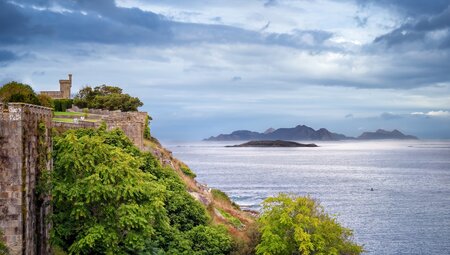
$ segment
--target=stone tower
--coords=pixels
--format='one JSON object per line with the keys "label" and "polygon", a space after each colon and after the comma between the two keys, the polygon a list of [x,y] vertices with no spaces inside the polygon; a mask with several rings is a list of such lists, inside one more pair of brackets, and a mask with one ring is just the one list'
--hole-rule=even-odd
{"label": "stone tower", "polygon": [[70,74],[68,75],[69,79],[67,80],[59,80],[60,86],[61,97],[64,98],[69,99],[71,94],[72,78],[72,74]]}

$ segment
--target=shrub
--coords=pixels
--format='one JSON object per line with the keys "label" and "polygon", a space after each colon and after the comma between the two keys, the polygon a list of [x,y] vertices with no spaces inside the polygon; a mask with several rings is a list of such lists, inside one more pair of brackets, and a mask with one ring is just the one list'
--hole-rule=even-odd
{"label": "shrub", "polygon": [[181,166],[180,169],[185,175],[191,177],[191,178],[195,178],[196,176],[196,175],[189,167],[185,166]]}
{"label": "shrub", "polygon": [[54,102],[54,110],[60,112],[65,112],[66,110],[71,108],[73,104],[73,100],[71,99],[56,99],[52,102]]}
{"label": "shrub", "polygon": [[228,234],[226,229],[222,226],[213,227],[205,226],[199,226],[192,229],[186,233],[187,239],[191,242],[191,246],[192,252],[188,254],[199,255],[216,255],[227,254],[231,251],[232,247],[232,239]]}
{"label": "shrub", "polygon": [[54,100],[49,96],[44,94],[41,94],[37,95],[37,96],[40,103],[40,105],[51,108],[54,108]]}
{"label": "shrub", "polygon": [[323,208],[314,200],[309,197],[301,197],[293,195],[281,194],[279,196],[266,199],[263,203],[262,212],[258,221],[260,225],[261,237],[261,243],[256,247],[257,254],[300,254],[304,255],[315,254],[343,254],[347,255],[354,254],[362,254],[363,248],[352,241],[352,231],[343,227],[332,217],[325,213]]}
{"label": "shrub", "polygon": [[151,139],[151,136],[149,124],[150,120],[152,120],[152,119],[148,114],[146,117],[144,129],[144,133],[143,135],[145,139]]}

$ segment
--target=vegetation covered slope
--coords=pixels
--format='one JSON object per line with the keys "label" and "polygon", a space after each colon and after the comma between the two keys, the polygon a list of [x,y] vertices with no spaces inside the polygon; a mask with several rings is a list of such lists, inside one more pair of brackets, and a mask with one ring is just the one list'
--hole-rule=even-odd
{"label": "vegetation covered slope", "polygon": [[103,128],[97,130],[91,129],[71,130],[54,139],[54,168],[52,182],[53,204],[54,208],[52,241],[54,245],[71,254],[228,254],[232,248],[232,240],[225,228],[211,225],[209,216],[204,207],[187,192],[185,185],[172,169],[162,167],[152,154],[140,152],[120,130],[108,131]]}

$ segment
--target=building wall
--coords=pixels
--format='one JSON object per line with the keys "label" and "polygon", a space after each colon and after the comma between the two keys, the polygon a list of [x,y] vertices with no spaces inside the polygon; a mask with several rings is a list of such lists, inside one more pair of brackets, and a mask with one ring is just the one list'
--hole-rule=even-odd
{"label": "building wall", "polygon": [[47,95],[54,99],[64,99],[64,98],[61,92],[59,91],[41,91],[40,94]]}
{"label": "building wall", "polygon": [[49,96],[54,99],[69,99],[71,94],[72,78],[72,74],[70,74],[68,75],[69,79],[67,80],[59,80],[60,86],[60,91],[41,91],[40,94],[48,95]]}
{"label": "building wall", "polygon": [[51,158],[52,138],[51,140],[52,113],[50,108],[18,103],[11,103],[7,105],[0,104],[1,111],[0,116],[0,227],[4,233],[5,243],[10,249],[12,254],[25,254],[29,255],[50,253],[48,241],[50,225],[46,219],[50,212],[50,196],[46,194],[39,194],[36,189],[37,181],[43,170],[51,170],[52,166]]}

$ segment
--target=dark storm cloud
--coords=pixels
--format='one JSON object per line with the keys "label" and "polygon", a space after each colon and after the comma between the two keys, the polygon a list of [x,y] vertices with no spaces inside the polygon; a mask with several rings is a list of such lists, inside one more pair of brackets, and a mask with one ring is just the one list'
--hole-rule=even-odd
{"label": "dark storm cloud", "polygon": [[30,23],[29,17],[28,17],[18,9],[18,7],[4,1],[0,1],[0,44],[11,44],[23,42],[28,39],[30,35],[42,32],[39,27],[33,26]]}
{"label": "dark storm cloud", "polygon": [[18,56],[14,53],[10,51],[6,50],[1,50],[0,48],[0,65],[7,63],[14,60],[18,59]]}
{"label": "dark storm cloud", "polygon": [[[149,12],[144,12],[136,8],[130,9],[120,8],[116,7],[113,1],[106,1],[102,0],[89,3],[82,1],[76,2],[63,1],[59,2],[63,8],[70,8],[71,11],[61,12],[56,12],[45,9],[39,10],[26,5],[26,2],[21,2],[20,6],[16,4],[5,2],[0,2],[0,43],[5,44],[25,43],[32,40],[36,41],[49,40],[64,40],[78,42],[121,43],[148,43],[155,44],[165,42],[171,37],[167,22],[157,15]],[[32,5],[39,7],[50,7],[53,1],[40,1]],[[81,11],[88,12],[85,16]]]}
{"label": "dark storm cloud", "polygon": [[[118,7],[113,0],[90,1],[86,0],[72,1],[36,1],[23,1],[18,4],[7,2],[1,2],[0,15],[2,22],[0,26],[1,44],[14,44],[20,42],[27,42],[31,40],[40,41],[65,41],[116,44],[132,44],[161,45],[186,44],[199,42],[218,43],[246,43],[273,44],[299,48],[315,46],[319,50],[322,43],[331,37],[331,33],[323,31],[305,31],[297,30],[292,33],[270,34],[266,36],[258,32],[230,26],[176,22],[169,20],[165,17],[149,11],[144,11],[138,8],[128,8]],[[63,8],[63,11],[53,11],[47,8],[55,7],[55,3],[57,7]],[[40,9],[31,7],[40,7]]]}
{"label": "dark storm cloud", "polygon": [[[376,43],[385,43],[389,46],[406,43],[420,42],[424,44],[423,46],[437,48],[448,48],[450,37],[450,6],[440,13],[435,15],[424,16],[416,20],[411,21],[404,24],[387,34],[378,37],[373,41]],[[433,35],[435,36],[429,34],[434,32],[442,34]]]}

